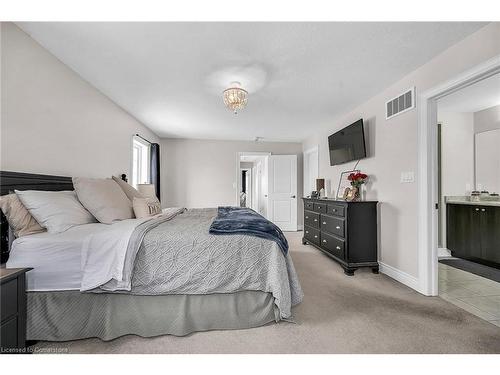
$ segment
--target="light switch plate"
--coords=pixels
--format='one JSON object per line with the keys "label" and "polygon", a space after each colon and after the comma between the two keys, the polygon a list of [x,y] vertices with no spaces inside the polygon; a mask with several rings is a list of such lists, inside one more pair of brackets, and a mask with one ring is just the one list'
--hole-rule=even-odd
{"label": "light switch plate", "polygon": [[412,171],[408,171],[404,172],[401,172],[401,176],[400,181],[402,183],[413,183],[415,179],[414,176],[414,172]]}

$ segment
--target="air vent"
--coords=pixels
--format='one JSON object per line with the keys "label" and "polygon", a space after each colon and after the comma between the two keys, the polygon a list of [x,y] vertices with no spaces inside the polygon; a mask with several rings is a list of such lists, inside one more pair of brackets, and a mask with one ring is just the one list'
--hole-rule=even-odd
{"label": "air vent", "polygon": [[415,108],[415,88],[413,87],[397,97],[386,102],[386,119],[389,119],[395,116]]}

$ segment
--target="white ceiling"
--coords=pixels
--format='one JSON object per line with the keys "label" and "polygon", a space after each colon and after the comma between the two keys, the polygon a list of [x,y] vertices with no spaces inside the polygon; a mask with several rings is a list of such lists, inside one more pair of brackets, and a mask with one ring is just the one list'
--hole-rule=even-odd
{"label": "white ceiling", "polygon": [[475,112],[499,105],[500,105],[500,73],[478,82],[463,89],[457,91],[439,100],[438,101],[438,111],[459,112]]}
{"label": "white ceiling", "polygon": [[[106,95],[162,137],[252,140],[260,136],[267,140],[302,140],[323,123],[344,113],[371,97],[468,35],[482,27],[484,23],[272,23],[23,23],[17,24],[57,57]],[[236,116],[222,104],[221,91],[233,80],[239,81],[250,92],[248,107]]]}

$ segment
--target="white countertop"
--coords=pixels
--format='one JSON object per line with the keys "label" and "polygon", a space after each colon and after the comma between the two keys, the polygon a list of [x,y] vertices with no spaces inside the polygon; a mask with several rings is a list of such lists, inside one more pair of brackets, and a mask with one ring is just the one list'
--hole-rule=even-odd
{"label": "white countertop", "polygon": [[487,206],[495,206],[500,207],[500,200],[489,200],[471,201],[470,202],[469,197],[446,197],[445,202],[445,203],[450,204],[462,204],[466,205]]}

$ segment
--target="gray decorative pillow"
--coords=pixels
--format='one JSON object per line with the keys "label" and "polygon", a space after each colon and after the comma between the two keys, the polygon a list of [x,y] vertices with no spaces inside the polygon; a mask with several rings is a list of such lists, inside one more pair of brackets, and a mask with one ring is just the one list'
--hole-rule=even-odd
{"label": "gray decorative pillow", "polygon": [[16,194],[13,193],[6,195],[0,197],[0,208],[6,217],[15,237],[20,237],[33,234],[44,232],[47,230],[41,226],[29,212],[19,199]]}
{"label": "gray decorative pillow", "polygon": [[152,198],[133,198],[133,207],[136,218],[143,218],[153,216],[161,213],[161,205],[158,199],[156,197]]}
{"label": "gray decorative pillow", "polygon": [[109,178],[101,179],[91,178],[73,177],[73,184],[79,200],[83,205],[100,223],[111,224],[116,221],[134,218],[132,203],[117,183],[113,179]]}
{"label": "gray decorative pillow", "polygon": [[144,197],[139,191],[129,184],[118,177],[112,176],[112,178],[120,187],[129,199],[132,202],[134,198],[144,198]]}

